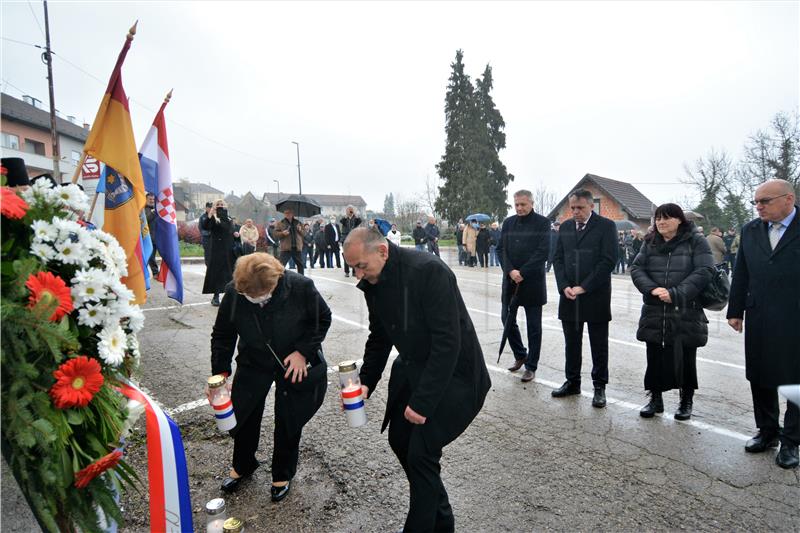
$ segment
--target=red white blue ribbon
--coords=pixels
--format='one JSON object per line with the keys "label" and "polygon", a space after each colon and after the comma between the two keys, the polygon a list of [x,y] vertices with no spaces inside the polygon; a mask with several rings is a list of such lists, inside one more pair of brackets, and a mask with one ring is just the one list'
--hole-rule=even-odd
{"label": "red white blue ribbon", "polygon": [[119,391],[128,398],[143,404],[145,409],[146,423],[150,504],[150,527],[152,532],[192,532],[192,512],[185,452],[179,428],[171,418],[146,394],[130,381],[123,380]]}

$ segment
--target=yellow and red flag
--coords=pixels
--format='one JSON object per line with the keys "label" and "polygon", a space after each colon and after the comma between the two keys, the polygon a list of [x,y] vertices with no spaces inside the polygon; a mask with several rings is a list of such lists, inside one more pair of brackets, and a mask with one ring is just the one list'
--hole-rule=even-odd
{"label": "yellow and red flag", "polygon": [[137,28],[135,23],[127,35],[125,43],[119,55],[104,96],[84,147],[84,152],[113,168],[121,178],[106,182],[104,223],[103,230],[115,236],[127,255],[128,275],[121,280],[135,293],[135,303],[145,303],[146,294],[140,238],[140,212],[145,204],[145,191],[136,143],[134,137],[127,97],[122,82],[121,69]]}

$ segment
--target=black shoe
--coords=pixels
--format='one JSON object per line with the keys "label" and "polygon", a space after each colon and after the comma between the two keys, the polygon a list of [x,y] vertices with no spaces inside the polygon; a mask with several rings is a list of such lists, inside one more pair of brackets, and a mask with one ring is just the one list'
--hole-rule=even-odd
{"label": "black shoe", "polygon": [[775,459],[777,465],[785,469],[792,469],[797,468],[800,463],[800,459],[798,453],[798,445],[791,445],[782,443],[779,451]]}
{"label": "black shoe", "polygon": [[216,296],[214,296],[210,302],[212,306],[219,306],[220,304],[219,298]]}
{"label": "black shoe", "polygon": [[535,378],[535,371],[533,371],[526,369],[521,378],[521,382],[526,383],[534,380]]}
{"label": "black shoe", "polygon": [[561,387],[550,392],[552,397],[565,397],[571,395],[578,395],[581,393],[580,384],[573,383],[567,380]]}
{"label": "black shoe", "polygon": [[652,418],[657,413],[664,413],[664,408],[662,394],[660,391],[652,391],[650,394],[650,401],[640,411],[640,416],[646,418]]}
{"label": "black shoe", "polygon": [[349,273],[345,273],[345,277],[350,277],[350,274]]}
{"label": "black shoe", "polygon": [[598,408],[604,408],[606,405],[605,387],[596,387],[594,390],[594,395],[592,401],[592,406]]}
{"label": "black shoe", "polygon": [[747,442],[745,446],[745,450],[750,453],[760,453],[765,451],[768,449],[777,447],[779,442],[776,434],[765,433],[760,430],[758,431],[760,432]]}
{"label": "black shoe", "polygon": [[270,490],[271,494],[271,500],[274,502],[278,502],[284,499],[287,495],[290,490],[291,483],[290,481],[284,486],[279,487],[272,485]]}
{"label": "black shoe", "polygon": [[230,494],[236,491],[244,480],[251,476],[247,475],[245,476],[241,476],[237,478],[230,477],[226,477],[221,484],[220,489],[224,492]]}
{"label": "black shoe", "polygon": [[527,358],[523,358],[519,359],[515,359],[515,360],[514,364],[510,367],[508,369],[509,372],[515,372],[520,369],[523,365],[526,359]]}
{"label": "black shoe", "polygon": [[689,420],[691,417],[693,405],[693,395],[694,391],[691,389],[681,389],[680,394],[680,403],[678,409],[674,415],[674,419],[682,421]]}

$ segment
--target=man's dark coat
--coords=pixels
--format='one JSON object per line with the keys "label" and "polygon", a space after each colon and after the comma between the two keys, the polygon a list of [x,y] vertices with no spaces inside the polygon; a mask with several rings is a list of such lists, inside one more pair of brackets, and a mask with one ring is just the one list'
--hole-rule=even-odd
{"label": "man's dark coat", "polygon": [[516,215],[507,218],[503,223],[499,240],[496,244],[496,252],[504,273],[503,284],[504,294],[514,287],[508,275],[513,270],[519,270],[523,280],[518,290],[518,301],[521,306],[541,306],[547,304],[547,295],[545,273],[545,265],[549,252],[550,220],[532,211],[524,217]]}
{"label": "man's dark coat", "polygon": [[209,294],[220,293],[224,291],[226,286],[232,279],[233,266],[235,262],[233,251],[233,223],[229,217],[211,217],[205,219],[201,228],[210,232],[209,243],[209,260],[203,286],[203,294]]}

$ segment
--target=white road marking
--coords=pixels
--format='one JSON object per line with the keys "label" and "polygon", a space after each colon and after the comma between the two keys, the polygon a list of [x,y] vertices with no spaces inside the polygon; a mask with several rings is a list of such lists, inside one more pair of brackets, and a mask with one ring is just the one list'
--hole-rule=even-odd
{"label": "white road marking", "polygon": [[180,305],[168,306],[148,308],[143,308],[142,310],[143,312],[156,311],[166,310],[173,309],[180,309],[186,307],[191,307],[205,305],[210,305],[210,301],[208,302],[201,302],[191,303]]}

